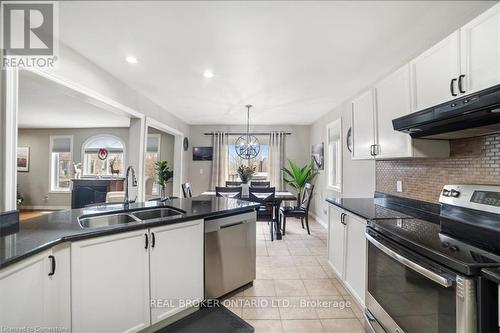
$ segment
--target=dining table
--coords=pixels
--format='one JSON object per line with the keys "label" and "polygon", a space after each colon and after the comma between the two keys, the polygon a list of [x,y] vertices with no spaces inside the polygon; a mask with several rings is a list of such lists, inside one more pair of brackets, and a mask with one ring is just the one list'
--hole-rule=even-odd
{"label": "dining table", "polygon": [[[274,229],[274,237],[277,241],[282,239],[281,225],[280,214],[279,215],[280,208],[283,202],[297,202],[297,196],[289,191],[276,191],[275,194],[274,202],[277,226],[275,231]],[[201,193],[202,196],[216,196],[215,190],[205,191],[205,192]],[[250,200],[249,195],[247,194],[243,194],[237,199],[244,200]],[[258,193],[255,194],[258,198],[259,194]]]}

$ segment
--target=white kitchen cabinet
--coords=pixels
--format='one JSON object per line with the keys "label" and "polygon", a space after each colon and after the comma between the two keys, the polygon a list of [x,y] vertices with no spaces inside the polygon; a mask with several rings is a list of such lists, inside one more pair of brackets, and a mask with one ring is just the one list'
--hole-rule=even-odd
{"label": "white kitchen cabinet", "polygon": [[[202,300],[204,295],[203,272],[203,250],[204,238],[203,219],[188,222],[149,229],[151,236],[150,263],[151,298],[152,302],[151,315],[152,325],[183,310],[195,304],[189,302]],[[164,304],[155,304],[155,300],[161,300]],[[167,304],[171,306],[163,306]]]}
{"label": "white kitchen cabinet", "polygon": [[72,294],[72,322],[73,332],[136,332],[150,325],[149,264],[149,247],[145,241],[149,237],[147,229],[78,241],[71,244]]}
{"label": "white kitchen cabinet", "polygon": [[357,299],[360,304],[364,304],[365,300],[367,265],[367,257],[365,233],[366,225],[366,221],[352,214],[346,214],[344,220],[346,225],[345,258],[345,284],[351,292]]}
{"label": "white kitchen cabinet", "polygon": [[377,139],[375,143],[377,146],[375,159],[381,159],[415,157],[449,157],[449,142],[442,140],[426,140],[412,139],[408,134],[393,130],[392,120],[396,118],[404,116],[411,113],[411,95],[409,66],[405,65],[378,83],[374,88],[376,105],[375,111],[376,119],[376,129]]}
{"label": "white kitchen cabinet", "polygon": [[62,244],[32,256],[0,271],[0,323],[6,327],[58,327],[71,329],[70,307],[70,285],[69,246]]}
{"label": "white kitchen cabinet", "polygon": [[413,95],[412,111],[418,111],[450,100],[459,95],[458,82],[458,77],[460,74],[460,33],[457,31],[452,34],[432,47],[410,62],[411,75],[411,79]]}
{"label": "white kitchen cabinet", "polygon": [[328,230],[329,234],[328,239],[328,256],[330,264],[335,272],[340,278],[344,278],[345,258],[345,228],[342,222],[344,211],[336,206],[330,205],[329,208],[329,217]]}
{"label": "white kitchen cabinet", "polygon": [[374,157],[373,148],[375,144],[374,101],[373,90],[370,89],[352,101],[352,136],[353,144],[352,159],[369,159]]}
{"label": "white kitchen cabinet", "polygon": [[497,4],[464,26],[460,29],[461,45],[461,74],[464,75],[462,79],[462,88],[466,95],[495,85],[500,84],[500,4]]}
{"label": "white kitchen cabinet", "polygon": [[338,277],[350,291],[359,303],[363,305],[365,300],[366,276],[366,264],[367,260],[365,232],[366,226],[366,221],[333,205],[329,205],[328,244],[328,259],[331,266]]}

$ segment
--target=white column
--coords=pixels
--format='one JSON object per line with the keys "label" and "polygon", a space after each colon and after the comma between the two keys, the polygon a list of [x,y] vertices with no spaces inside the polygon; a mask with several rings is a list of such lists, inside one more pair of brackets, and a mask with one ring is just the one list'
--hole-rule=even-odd
{"label": "white column", "polygon": [[18,96],[18,71],[15,67],[1,70],[0,91],[1,98],[0,111],[0,212],[12,210],[16,209],[16,200],[17,168],[16,158],[17,144],[17,130]]}

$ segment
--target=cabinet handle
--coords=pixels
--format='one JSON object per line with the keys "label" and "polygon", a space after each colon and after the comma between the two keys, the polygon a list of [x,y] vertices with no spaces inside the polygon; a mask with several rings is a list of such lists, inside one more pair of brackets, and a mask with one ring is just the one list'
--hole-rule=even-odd
{"label": "cabinet handle", "polygon": [[151,247],[154,248],[155,246],[155,233],[153,232],[151,232],[152,241],[151,243]]}
{"label": "cabinet handle", "polygon": [[149,234],[144,234],[145,238],[145,249],[148,249],[149,242],[148,235]]}
{"label": "cabinet handle", "polygon": [[450,91],[452,96],[457,96],[457,93],[456,95],[454,87],[456,80],[457,82],[457,78],[453,78],[450,82]]}
{"label": "cabinet handle", "polygon": [[345,220],[346,215],[347,214],[343,213],[341,215],[341,223],[344,225],[346,225]]}
{"label": "cabinet handle", "polygon": [[464,93],[466,92],[463,88],[463,87],[462,83],[464,78],[465,78],[465,74],[461,74],[458,79],[458,86],[460,93]]}
{"label": "cabinet handle", "polygon": [[54,256],[53,255],[49,255],[49,257],[48,257],[51,262],[51,270],[48,274],[48,276],[53,276],[55,274],[56,266],[56,260]]}
{"label": "cabinet handle", "polygon": [[376,149],[375,151],[376,147],[376,144],[375,146],[374,144],[370,146],[370,154],[371,156],[375,156],[376,154]]}

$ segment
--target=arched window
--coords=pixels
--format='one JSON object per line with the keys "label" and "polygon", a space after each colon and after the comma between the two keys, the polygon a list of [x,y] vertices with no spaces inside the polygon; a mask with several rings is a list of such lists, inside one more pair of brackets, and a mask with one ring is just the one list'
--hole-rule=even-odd
{"label": "arched window", "polygon": [[106,176],[110,175],[121,176],[124,174],[125,146],[124,142],[118,137],[111,135],[97,135],[86,140],[82,147],[83,159],[83,175],[94,176]]}

